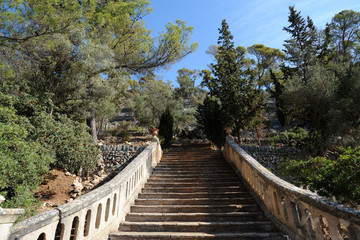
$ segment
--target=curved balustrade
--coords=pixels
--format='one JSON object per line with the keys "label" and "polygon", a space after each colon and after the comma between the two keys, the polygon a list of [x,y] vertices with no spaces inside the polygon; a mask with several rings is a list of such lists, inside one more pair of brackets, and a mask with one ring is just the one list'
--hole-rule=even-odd
{"label": "curved balustrade", "polygon": [[162,151],[159,143],[156,139],[146,148],[125,168],[111,180],[102,186],[78,198],[55,209],[40,214],[24,221],[12,227],[8,240],[78,240],[107,239],[110,232],[117,231],[119,225],[129,211],[132,204],[154,168],[160,160],[162,156]]}
{"label": "curved balustrade", "polygon": [[292,239],[312,239],[337,240],[350,239],[356,240],[360,239],[360,211],[345,206],[321,197],[310,191],[299,188],[277,177],[265,168],[236,144],[231,136],[228,136],[223,152],[225,157],[234,167],[243,178],[245,182],[251,189],[262,208],[278,227]]}

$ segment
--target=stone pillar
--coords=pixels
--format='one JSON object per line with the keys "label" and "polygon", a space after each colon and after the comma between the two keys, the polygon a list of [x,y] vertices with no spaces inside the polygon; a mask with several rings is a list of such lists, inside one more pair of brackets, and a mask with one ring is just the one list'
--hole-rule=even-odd
{"label": "stone pillar", "polygon": [[5,209],[0,207],[0,227],[1,239],[7,239],[10,234],[11,228],[13,224],[17,219],[17,218],[21,215],[26,211],[23,209]]}

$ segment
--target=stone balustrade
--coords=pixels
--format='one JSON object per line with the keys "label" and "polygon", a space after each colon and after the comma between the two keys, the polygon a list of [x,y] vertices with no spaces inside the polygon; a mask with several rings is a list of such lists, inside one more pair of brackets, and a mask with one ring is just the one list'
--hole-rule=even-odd
{"label": "stone balustrade", "polygon": [[162,155],[162,151],[157,139],[155,137],[153,142],[147,147],[128,165],[117,175],[110,181],[98,188],[70,202],[60,206],[55,209],[42,213],[19,223],[11,228],[11,233],[7,240],[53,240],[96,240],[107,239],[110,232],[117,231],[119,225],[129,211],[132,204],[146,182],[153,169],[161,159]]}
{"label": "stone balustrade", "polygon": [[349,239],[353,240],[360,239],[360,211],[356,210],[322,197],[310,191],[299,188],[275,176],[235,143],[232,137],[228,136],[223,152],[225,157],[233,166],[238,174],[242,176],[246,184],[251,190],[260,205],[270,219],[285,233],[292,239],[309,239],[340,240]]}

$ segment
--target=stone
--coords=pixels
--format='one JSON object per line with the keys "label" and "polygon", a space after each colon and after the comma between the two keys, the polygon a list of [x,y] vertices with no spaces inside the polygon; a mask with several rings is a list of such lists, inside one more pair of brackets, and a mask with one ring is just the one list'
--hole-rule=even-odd
{"label": "stone", "polygon": [[99,184],[102,179],[98,176],[96,175],[93,176],[94,179],[90,182],[95,185]]}
{"label": "stone", "polygon": [[75,179],[74,183],[72,185],[74,188],[73,192],[76,193],[81,193],[82,189],[83,189],[83,186],[81,182],[80,183],[78,179]]}
{"label": "stone", "polygon": [[0,195],[0,204],[6,200],[6,198],[4,196]]}

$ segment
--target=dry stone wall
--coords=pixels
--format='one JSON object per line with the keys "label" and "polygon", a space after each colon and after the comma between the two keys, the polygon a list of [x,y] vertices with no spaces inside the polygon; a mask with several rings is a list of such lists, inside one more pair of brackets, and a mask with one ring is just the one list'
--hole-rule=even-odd
{"label": "dry stone wall", "polygon": [[279,165],[287,159],[292,159],[297,158],[300,154],[300,150],[294,147],[279,147],[267,145],[267,146],[244,145],[239,145],[242,149],[252,156],[255,159],[262,165],[266,168],[272,170],[277,169]]}
{"label": "dry stone wall", "polygon": [[122,144],[120,145],[101,145],[100,148],[102,152],[102,160],[99,167],[105,171],[107,173],[109,173],[123,169],[129,162],[137,156],[137,154],[144,150],[146,146],[142,145],[137,146]]}

